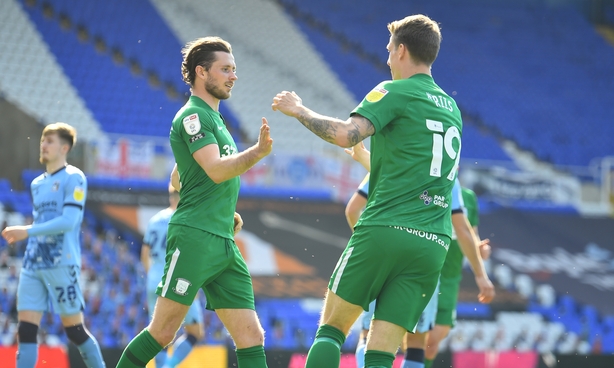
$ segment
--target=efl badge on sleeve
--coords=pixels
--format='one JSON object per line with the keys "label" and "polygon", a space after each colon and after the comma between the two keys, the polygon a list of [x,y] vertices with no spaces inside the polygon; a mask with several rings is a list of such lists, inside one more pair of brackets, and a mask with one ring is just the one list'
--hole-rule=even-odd
{"label": "efl badge on sleeve", "polygon": [[201,127],[199,118],[197,113],[195,113],[188,116],[183,119],[183,123],[185,131],[191,136],[196,134],[200,131]]}
{"label": "efl badge on sleeve", "polygon": [[75,187],[74,191],[73,192],[73,197],[75,201],[79,202],[83,201],[85,194],[84,189],[81,187]]}
{"label": "efl badge on sleeve", "polygon": [[383,88],[376,88],[367,94],[365,98],[367,101],[372,103],[380,101],[388,92],[389,91]]}

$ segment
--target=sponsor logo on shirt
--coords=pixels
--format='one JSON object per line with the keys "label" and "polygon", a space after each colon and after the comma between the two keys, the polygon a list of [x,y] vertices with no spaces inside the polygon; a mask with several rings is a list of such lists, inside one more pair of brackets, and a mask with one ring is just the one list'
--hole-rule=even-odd
{"label": "sponsor logo on shirt", "polygon": [[424,201],[424,204],[428,206],[432,201],[433,199],[431,195],[430,197],[427,190],[425,190],[420,196],[419,198]]}
{"label": "sponsor logo on shirt", "polygon": [[85,194],[84,189],[81,187],[75,187],[74,191],[73,192],[73,196],[74,200],[79,202],[83,201]]}
{"label": "sponsor logo on shirt", "polygon": [[446,203],[446,198],[445,196],[435,195],[434,198],[434,204],[445,209],[446,208],[448,208],[448,203]]}
{"label": "sponsor logo on shirt", "polygon": [[397,226],[389,226],[398,230],[405,231],[410,234],[435,242],[443,247],[448,251],[449,245],[443,239],[439,238],[437,234],[430,233],[422,230],[414,229],[405,227]]}
{"label": "sponsor logo on shirt", "polygon": [[198,133],[200,131],[201,127],[199,118],[197,113],[195,113],[188,116],[183,119],[183,125],[186,132],[190,135],[194,135]]}
{"label": "sponsor logo on shirt", "polygon": [[370,92],[366,95],[365,99],[369,102],[373,102],[372,103],[380,101],[388,92],[389,91],[383,88],[375,88]]}
{"label": "sponsor logo on shirt", "polygon": [[43,212],[49,210],[56,210],[58,203],[54,200],[52,201],[44,201],[37,203],[34,204],[34,210],[38,212]]}
{"label": "sponsor logo on shirt", "polygon": [[444,208],[448,208],[449,204],[445,202],[447,197],[438,195],[430,196],[427,189],[420,195],[419,199],[423,201],[425,205],[429,205],[432,203],[437,206]]}
{"label": "sponsor logo on shirt", "polygon": [[191,142],[189,143],[194,143],[196,141],[205,137],[205,133],[199,133],[199,134],[192,136],[189,141]]}
{"label": "sponsor logo on shirt", "polygon": [[177,278],[176,286],[173,289],[174,292],[179,295],[184,296],[187,294],[188,287],[192,284],[187,280],[182,278]]}

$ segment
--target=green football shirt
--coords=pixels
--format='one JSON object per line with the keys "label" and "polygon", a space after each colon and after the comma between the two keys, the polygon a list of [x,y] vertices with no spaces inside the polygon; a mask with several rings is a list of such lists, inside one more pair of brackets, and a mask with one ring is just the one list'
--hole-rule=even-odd
{"label": "green football shirt", "polygon": [[370,194],[365,210],[356,226],[400,226],[450,236],[452,231],[450,201],[460,153],[462,124],[461,115],[455,101],[436,85],[431,76],[424,74],[417,74],[407,79],[383,82],[376,86],[352,112],[369,119],[377,130],[371,138],[371,161]]}
{"label": "green football shirt", "polygon": [[170,223],[192,227],[203,230],[222,237],[232,239],[234,235],[234,215],[240,187],[240,178],[236,177],[217,184],[209,177],[192,156],[194,152],[210,144],[218,145],[221,157],[238,153],[235,142],[225,126],[224,121],[220,113],[214,110],[199,97],[191,96],[187,103],[177,112],[173,121],[170,133],[170,143],[177,165],[181,186],[178,208],[171,218]]}
{"label": "green football shirt", "polygon": [[[462,275],[462,268],[464,256],[461,250],[457,239],[452,239],[441,273],[442,278],[460,278]],[[461,188],[464,203],[465,213],[471,226],[475,227],[479,225],[479,217],[477,199],[476,195],[472,190],[465,188]]]}
{"label": "green football shirt", "polygon": [[470,189],[462,187],[462,195],[464,203],[464,207],[466,208],[466,215],[468,219],[471,226],[475,227],[479,226],[479,217],[477,197],[475,193]]}

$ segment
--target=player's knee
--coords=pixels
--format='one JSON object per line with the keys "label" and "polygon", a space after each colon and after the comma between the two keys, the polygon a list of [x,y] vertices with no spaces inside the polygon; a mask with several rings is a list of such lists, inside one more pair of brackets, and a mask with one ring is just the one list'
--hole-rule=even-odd
{"label": "player's knee", "polygon": [[260,345],[264,345],[264,330],[260,327],[258,328],[250,328],[245,330],[244,333],[239,334],[239,336],[234,336],[233,338],[238,348],[245,348]]}
{"label": "player's knee", "polygon": [[88,333],[83,324],[79,324],[74,326],[66,327],[65,328],[66,335],[69,340],[76,345],[79,346],[86,342],[90,337]]}
{"label": "player's knee", "polygon": [[249,330],[251,332],[249,335],[252,341],[257,343],[259,344],[263,344],[264,342],[264,332],[263,328],[259,325],[257,327]]}
{"label": "player's knee", "polygon": [[150,325],[150,328],[147,329],[151,335],[161,346],[165,347],[169,345],[175,338],[176,334],[176,331],[171,330],[167,329],[152,329]]}
{"label": "player's knee", "polygon": [[29,322],[19,321],[18,324],[18,341],[21,343],[37,343],[38,326]]}

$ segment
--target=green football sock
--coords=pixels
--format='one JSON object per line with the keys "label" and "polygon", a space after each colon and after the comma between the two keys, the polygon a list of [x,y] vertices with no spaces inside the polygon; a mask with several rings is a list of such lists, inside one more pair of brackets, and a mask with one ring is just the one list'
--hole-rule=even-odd
{"label": "green football sock", "polygon": [[433,360],[427,359],[425,358],[424,362],[425,368],[431,368],[432,364],[433,364]]}
{"label": "green football sock", "polygon": [[265,351],[263,346],[259,345],[251,347],[242,349],[236,349],[236,353],[238,365],[238,368],[267,368]]}
{"label": "green football sock", "polygon": [[373,350],[367,350],[365,354],[365,368],[392,368],[392,365],[396,355],[390,353],[381,351]]}
{"label": "green football sock", "polygon": [[163,348],[151,335],[148,330],[144,329],[141,333],[136,336],[128,345],[123,352],[117,365],[116,368],[144,368],[150,360],[154,358]]}
{"label": "green football sock", "polygon": [[318,328],[315,339],[309,351],[306,363],[305,368],[338,368],[340,361],[340,351],[341,347],[345,341],[346,337],[344,333],[335,327],[328,325],[323,325]]}

